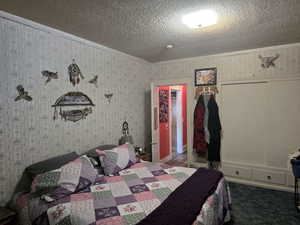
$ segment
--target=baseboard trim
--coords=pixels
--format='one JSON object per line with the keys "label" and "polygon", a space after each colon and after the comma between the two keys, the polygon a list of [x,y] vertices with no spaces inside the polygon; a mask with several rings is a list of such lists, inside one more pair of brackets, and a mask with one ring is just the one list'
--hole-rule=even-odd
{"label": "baseboard trim", "polygon": [[231,177],[227,176],[225,176],[226,180],[232,182],[248,185],[258,187],[269,189],[281,191],[292,192],[294,192],[294,189],[292,187],[282,186],[277,185],[269,184],[253,181],[245,180]]}

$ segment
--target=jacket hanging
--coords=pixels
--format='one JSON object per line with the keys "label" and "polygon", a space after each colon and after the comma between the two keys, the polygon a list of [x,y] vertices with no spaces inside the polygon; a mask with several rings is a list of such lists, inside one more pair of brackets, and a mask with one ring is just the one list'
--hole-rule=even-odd
{"label": "jacket hanging", "polygon": [[194,132],[193,143],[193,147],[196,153],[206,153],[207,151],[207,144],[205,140],[204,120],[205,114],[205,108],[203,96],[201,95],[198,99],[194,112]]}
{"label": "jacket hanging", "polygon": [[208,146],[208,161],[212,162],[213,161],[220,162],[220,157],[221,137],[221,125],[219,115],[218,105],[217,104],[214,97],[212,96],[209,101],[208,104],[209,115],[208,118],[208,128],[210,136],[210,140]]}

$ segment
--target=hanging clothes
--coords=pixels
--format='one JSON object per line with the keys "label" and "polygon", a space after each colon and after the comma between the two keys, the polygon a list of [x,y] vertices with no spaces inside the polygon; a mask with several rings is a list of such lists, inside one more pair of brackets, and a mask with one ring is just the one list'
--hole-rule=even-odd
{"label": "hanging clothes", "polygon": [[209,131],[208,128],[208,118],[209,116],[208,103],[210,99],[210,96],[212,95],[203,95],[204,102],[205,108],[204,123],[205,140],[209,145],[210,137]]}
{"label": "hanging clothes", "polygon": [[207,143],[205,140],[204,122],[205,112],[205,106],[203,96],[201,95],[198,99],[194,112],[194,130],[193,147],[196,153],[206,153],[207,151]]}
{"label": "hanging clothes", "polygon": [[220,157],[221,137],[221,125],[219,115],[218,105],[217,104],[214,96],[211,96],[211,97],[208,103],[208,109],[209,113],[208,120],[208,128],[210,136],[210,140],[208,146],[208,161],[213,162],[213,161],[220,162]]}

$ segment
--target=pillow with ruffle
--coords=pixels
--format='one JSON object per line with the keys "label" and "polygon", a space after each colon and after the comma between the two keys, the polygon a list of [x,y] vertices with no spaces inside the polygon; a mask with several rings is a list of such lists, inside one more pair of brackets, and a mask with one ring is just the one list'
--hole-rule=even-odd
{"label": "pillow with ruffle", "polygon": [[136,156],[134,148],[131,144],[123,144],[112,149],[103,151],[99,149],[95,151],[98,153],[100,159],[101,165],[104,171],[105,175],[115,175],[120,171],[133,165],[139,161]]}

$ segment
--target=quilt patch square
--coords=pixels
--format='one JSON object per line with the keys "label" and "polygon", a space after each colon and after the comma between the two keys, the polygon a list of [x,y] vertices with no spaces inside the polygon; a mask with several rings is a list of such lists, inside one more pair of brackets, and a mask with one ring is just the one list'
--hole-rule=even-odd
{"label": "quilt patch square", "polygon": [[116,200],[112,197],[110,198],[106,198],[95,200],[94,201],[94,208],[96,209],[101,208],[112,207],[117,205],[117,204]]}
{"label": "quilt patch square", "polygon": [[139,179],[133,179],[131,180],[127,180],[126,182],[129,187],[137,185],[144,184],[143,180]]}
{"label": "quilt patch square", "polygon": [[60,204],[53,207],[49,208],[47,212],[50,225],[51,224],[56,224],[63,220],[63,219],[69,215],[70,215],[71,209],[71,203],[67,203],[63,204]]}
{"label": "quilt patch square", "polygon": [[[39,183],[40,188],[47,187],[56,187],[60,178],[61,170],[55,170],[50,173],[46,173],[42,176],[37,176],[39,177],[35,178],[33,183]],[[33,190],[36,188],[32,188]]]}
{"label": "quilt patch square", "polygon": [[165,187],[166,188],[161,188],[153,190],[152,191],[157,198],[162,202],[163,201],[171,194],[171,190],[169,188]]}
{"label": "quilt patch square", "polygon": [[143,168],[139,168],[135,169],[135,172],[139,178],[152,177],[153,177],[153,174],[145,167],[141,167]]}
{"label": "quilt patch square", "polygon": [[124,196],[132,194],[132,193],[129,189],[126,183],[124,182],[118,182],[116,183],[111,183],[110,186],[111,191],[114,197]]}
{"label": "quilt patch square", "polygon": [[110,190],[110,188],[109,184],[96,184],[98,185],[94,185],[90,187],[91,191],[93,192],[108,191]]}
{"label": "quilt patch square", "polygon": [[176,167],[176,170],[179,172],[185,173],[186,175],[191,176],[196,170],[194,168],[182,167]]}
{"label": "quilt patch square", "polygon": [[107,183],[114,183],[124,181],[124,179],[120,176],[106,176],[105,178]]}
{"label": "quilt patch square", "polygon": [[[71,216],[72,214],[71,220],[72,224],[76,225],[85,224],[90,224],[94,222],[95,222],[95,214],[93,200],[88,200],[84,201],[81,201],[71,202]],[[73,216],[75,215],[81,215],[79,216]]]}
{"label": "quilt patch square", "polygon": [[149,188],[144,184],[138,184],[140,185],[131,186],[130,189],[132,193],[137,193],[149,191]]}
{"label": "quilt patch square", "polygon": [[134,174],[129,174],[127,175],[122,175],[123,179],[126,181],[132,180],[135,179],[139,179],[138,175]]}
{"label": "quilt patch square", "polygon": [[113,198],[112,192],[110,191],[102,191],[100,192],[92,192],[92,193],[94,200],[100,200],[109,198]]}
{"label": "quilt patch square", "polygon": [[146,215],[145,213],[134,213],[136,214],[132,214],[123,216],[123,221],[124,225],[129,225],[136,224],[143,219]]}
{"label": "quilt patch square", "polygon": [[174,176],[173,177],[182,183],[186,181],[184,180],[186,180],[190,177],[188,175],[182,172],[178,172],[170,175]]}
{"label": "quilt patch square", "polygon": [[156,199],[156,196],[150,191],[146,191],[148,192],[143,192],[135,194],[134,195],[135,198],[138,202],[147,200],[151,200]]}
{"label": "quilt patch square", "polygon": [[153,190],[162,188],[166,187],[163,182],[157,181],[159,182],[147,183],[146,186],[150,189],[148,190]]}
{"label": "quilt patch square", "polygon": [[104,218],[120,216],[120,213],[117,207],[109,207],[105,208],[97,209],[95,210],[96,220],[104,219],[102,218]]}
{"label": "quilt patch square", "polygon": [[174,179],[171,175],[167,174],[163,174],[165,175],[156,176],[156,179],[160,181],[162,181]]}
{"label": "quilt patch square", "polygon": [[72,194],[71,197],[71,202],[78,201],[90,200],[94,198],[93,197],[92,193],[78,193],[76,194]]}
{"label": "quilt patch square", "polygon": [[160,176],[166,174],[168,174],[163,170],[155,170],[157,171],[152,171],[152,174],[155,176]]}
{"label": "quilt patch square", "polygon": [[127,195],[129,196],[125,196],[117,197],[115,198],[117,205],[121,205],[126,204],[133,202],[136,202],[136,200],[134,196],[132,195]]}
{"label": "quilt patch square", "polygon": [[143,213],[143,209],[141,207],[137,202],[135,202],[127,204],[119,205],[117,207],[121,215],[122,216],[126,215],[139,213]]}
{"label": "quilt patch square", "polygon": [[173,167],[171,168],[165,169],[165,172],[169,174],[173,174],[179,172],[177,167]]}
{"label": "quilt patch square", "polygon": [[146,184],[146,183],[150,183],[158,181],[156,178],[157,177],[148,177],[140,179]]}
{"label": "quilt patch square", "polygon": [[140,201],[139,203],[140,205],[143,209],[147,216],[148,215],[154,210],[154,209],[158,207],[161,203],[158,199],[152,199],[154,200],[150,200]]}
{"label": "quilt patch square", "polygon": [[152,165],[146,168],[148,169],[148,170],[152,172],[153,171],[161,170],[162,169],[160,165],[161,164],[155,164],[153,165]]}
{"label": "quilt patch square", "polygon": [[110,217],[96,221],[96,225],[121,225],[125,224],[123,222],[123,220],[121,216],[113,216],[115,217]]}
{"label": "quilt patch square", "polygon": [[165,180],[164,182],[165,186],[169,188],[170,190],[174,191],[177,187],[181,185],[181,182],[177,181],[179,180],[173,179],[171,180]]}
{"label": "quilt patch square", "polygon": [[121,170],[119,173],[119,175],[123,176],[124,175],[134,174],[134,169],[123,169],[125,170]]}
{"label": "quilt patch square", "polygon": [[79,176],[80,178],[81,169],[82,165],[79,160],[79,162],[73,161],[73,163],[71,163],[66,166],[62,166],[61,169],[61,174],[60,178],[59,183],[76,183],[78,178]]}

